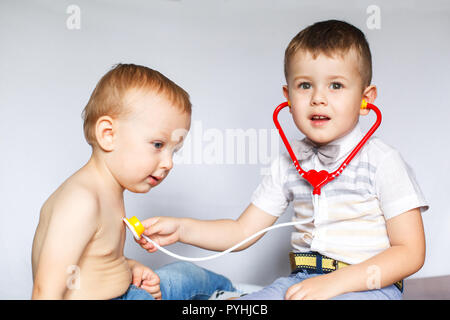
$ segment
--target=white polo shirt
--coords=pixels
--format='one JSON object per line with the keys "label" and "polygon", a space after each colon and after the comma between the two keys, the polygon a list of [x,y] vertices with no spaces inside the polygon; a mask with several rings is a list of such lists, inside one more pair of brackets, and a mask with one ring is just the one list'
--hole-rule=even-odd
{"label": "white polo shirt", "polygon": [[[252,204],[272,215],[279,216],[285,212],[290,202],[293,202],[294,214],[293,221],[299,221],[291,237],[292,251],[299,252],[315,251],[331,258],[351,264],[360,263],[390,247],[385,221],[412,209],[419,207],[422,213],[429,208],[415,178],[413,171],[403,159],[398,151],[386,144],[379,138],[372,136],[337,178],[323,186],[317,203],[313,203],[312,193],[313,187],[299,175],[288,153],[281,155],[272,162],[269,174],[264,177],[252,196]],[[337,170],[342,163],[364,136],[358,124],[349,134],[330,143],[340,145],[340,151],[335,163],[325,167],[315,154],[307,160],[297,159],[305,172],[313,169],[317,171],[324,170],[331,172]],[[291,146],[298,159],[298,143],[294,141]]]}

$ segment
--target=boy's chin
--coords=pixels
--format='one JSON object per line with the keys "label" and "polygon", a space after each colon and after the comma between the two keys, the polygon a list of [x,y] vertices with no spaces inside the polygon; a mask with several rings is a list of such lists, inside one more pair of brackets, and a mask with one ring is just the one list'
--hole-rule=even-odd
{"label": "boy's chin", "polygon": [[146,193],[148,192],[156,186],[151,186],[150,184],[146,183],[142,183],[140,184],[131,186],[126,188],[129,191],[135,193]]}
{"label": "boy's chin", "polygon": [[318,145],[325,145],[333,141],[334,139],[327,137],[326,138],[322,137],[308,136],[307,134],[308,139],[312,141],[314,143]]}
{"label": "boy's chin", "polygon": [[326,130],[328,131],[316,132],[309,132],[305,134],[306,137],[313,142],[320,146],[329,144],[341,137],[345,135],[345,133],[336,132],[336,130]]}
{"label": "boy's chin", "polygon": [[332,141],[333,141],[333,137],[329,134],[315,132],[316,130],[311,131],[306,129],[297,127],[303,135],[313,142],[314,143],[318,145],[323,145],[327,144]]}

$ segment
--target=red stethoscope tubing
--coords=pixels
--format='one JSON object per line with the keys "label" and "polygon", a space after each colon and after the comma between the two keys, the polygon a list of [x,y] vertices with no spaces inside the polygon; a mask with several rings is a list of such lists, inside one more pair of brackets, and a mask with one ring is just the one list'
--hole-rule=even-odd
{"label": "red stethoscope tubing", "polygon": [[342,173],[342,172],[348,164],[360,150],[370,137],[374,133],[381,123],[382,117],[380,110],[375,105],[368,103],[366,108],[374,111],[377,116],[377,120],[358,144],[344,161],[338,169],[331,173],[324,170],[318,172],[314,170],[310,170],[307,172],[302,169],[284,133],[278,120],[278,115],[281,110],[289,105],[288,102],[284,102],[278,105],[273,114],[273,120],[276,126],[284,144],[286,147],[298,173],[310,183],[313,187],[313,194],[320,195],[322,187],[327,183],[333,180]]}

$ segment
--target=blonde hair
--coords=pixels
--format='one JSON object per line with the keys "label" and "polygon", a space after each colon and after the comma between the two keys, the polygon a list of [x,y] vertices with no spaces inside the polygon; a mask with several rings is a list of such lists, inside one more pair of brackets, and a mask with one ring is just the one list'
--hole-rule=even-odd
{"label": "blonde hair", "polygon": [[291,41],[285,51],[284,68],[285,77],[287,81],[289,64],[291,57],[300,50],[304,50],[312,54],[313,58],[316,58],[318,54],[324,54],[328,56],[332,56],[337,53],[341,55],[347,53],[351,48],[355,49],[360,59],[360,74],[364,86],[370,85],[372,76],[372,60],[369,45],[363,32],[354,26],[343,21],[333,20],[328,20],[315,23],[299,32]]}
{"label": "blonde hair", "polygon": [[148,90],[157,94],[164,94],[173,105],[186,113],[191,114],[191,103],[187,92],[172,81],[159,72],[144,66],[129,64],[117,64],[100,79],[92,93],[88,102],[82,113],[84,134],[87,141],[93,147],[96,143],[95,126],[98,119],[105,115],[115,118],[125,114],[127,110],[124,105],[124,98],[126,93],[129,89]]}

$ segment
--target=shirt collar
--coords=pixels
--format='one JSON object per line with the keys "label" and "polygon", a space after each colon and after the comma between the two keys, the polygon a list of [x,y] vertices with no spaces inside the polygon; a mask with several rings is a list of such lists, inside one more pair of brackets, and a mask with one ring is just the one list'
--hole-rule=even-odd
{"label": "shirt collar", "polygon": [[343,157],[348,155],[356,146],[361,140],[363,137],[360,126],[359,121],[356,126],[349,133],[344,136],[333,141],[329,144],[335,145],[339,145],[340,146],[340,150],[337,158],[336,159],[337,162],[341,161]]}

